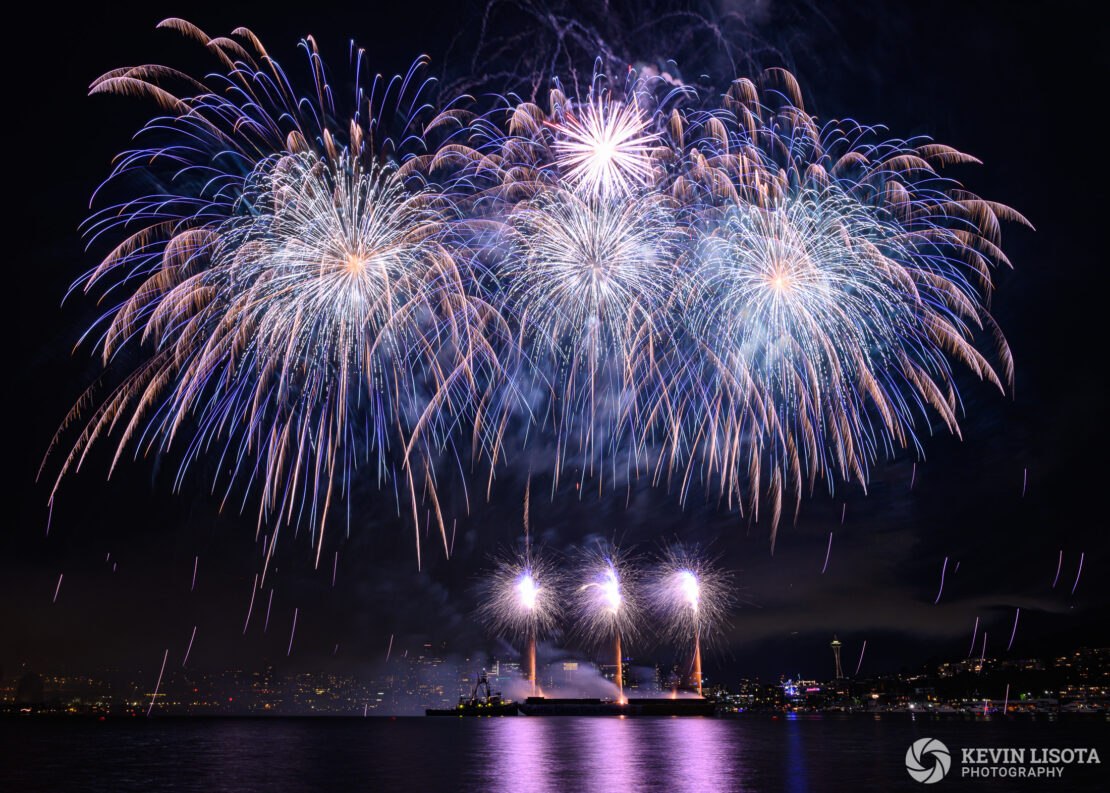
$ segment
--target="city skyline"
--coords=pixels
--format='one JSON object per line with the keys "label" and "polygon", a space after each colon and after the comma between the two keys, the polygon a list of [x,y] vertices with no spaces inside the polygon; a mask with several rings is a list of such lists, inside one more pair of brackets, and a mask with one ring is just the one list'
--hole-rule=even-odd
{"label": "city skyline", "polygon": [[[270,663],[254,670],[173,669],[157,682],[117,670],[96,670],[79,675],[39,675],[32,672],[0,680],[0,696],[10,709],[31,709],[44,713],[124,715],[155,712],[165,716],[388,716],[421,715],[427,708],[450,708],[470,694],[480,671],[488,676],[491,689],[511,701],[521,702],[532,693],[519,656],[467,658],[427,645],[355,676],[314,672],[278,673]],[[1110,703],[1110,648],[1083,648],[1061,655],[1018,658],[972,657],[893,672],[839,677],[833,674],[813,678],[784,674],[774,681],[748,677],[705,680],[705,688],[720,712],[762,710],[908,711],[913,709],[975,712],[1000,705],[1049,712],[1096,712]],[[604,697],[615,688],[611,664],[594,665],[571,657],[541,663],[537,681],[544,696]],[[634,657],[624,660],[625,690],[630,698],[694,694],[679,664],[640,665]]]}

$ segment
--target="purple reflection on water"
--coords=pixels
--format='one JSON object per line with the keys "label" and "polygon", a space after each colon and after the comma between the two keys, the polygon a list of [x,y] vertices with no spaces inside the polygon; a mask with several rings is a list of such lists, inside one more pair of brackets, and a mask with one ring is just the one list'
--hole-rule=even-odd
{"label": "purple reflection on water", "polygon": [[489,732],[491,761],[488,766],[490,773],[486,780],[487,789],[493,793],[528,791],[532,793],[557,793],[558,789],[551,780],[554,723],[549,719],[536,719],[517,717],[494,719]]}
{"label": "purple reflection on water", "polygon": [[594,790],[617,791],[640,791],[645,789],[643,769],[640,765],[647,748],[643,746],[639,728],[643,726],[626,718],[601,717],[595,718],[576,719],[569,724],[568,737],[573,745],[583,747],[579,757],[578,772],[585,787]]}
{"label": "purple reflection on water", "polygon": [[665,738],[665,744],[674,748],[665,756],[669,763],[668,771],[663,788],[678,793],[699,793],[703,791],[746,790],[746,774],[743,768],[743,750],[729,730],[730,725],[720,720],[704,718],[683,718],[675,717],[658,723]]}
{"label": "purple reflection on water", "polygon": [[613,793],[699,793],[722,790],[745,791],[751,779],[746,764],[744,747],[737,742],[733,725],[720,719],[692,718],[540,718],[518,717],[490,720],[484,754],[488,758],[479,788],[500,792],[527,790],[531,793],[561,793],[565,791],[602,791]]}
{"label": "purple reflection on water", "polygon": [[[510,718],[198,719],[109,720],[103,723],[74,719],[0,719],[0,745],[20,760],[0,768],[0,789],[46,791],[53,793],[148,793],[152,790],[172,790],[178,793],[300,793],[305,790],[380,793],[463,790],[467,793],[828,793],[886,793],[922,787],[907,776],[904,761],[907,748],[922,735],[935,736],[949,745],[1089,745],[1090,726],[1067,721],[995,720],[972,722],[920,716],[909,722],[900,715],[784,718],[766,713],[737,718],[645,718],[622,721],[606,718]],[[1067,769],[1077,778],[1060,790],[1106,790],[1098,765]],[[983,780],[973,787],[983,791],[1014,791],[1012,780]]]}

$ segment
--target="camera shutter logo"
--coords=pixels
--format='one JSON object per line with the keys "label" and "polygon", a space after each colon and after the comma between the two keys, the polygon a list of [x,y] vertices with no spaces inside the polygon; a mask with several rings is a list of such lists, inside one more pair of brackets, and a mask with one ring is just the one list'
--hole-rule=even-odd
{"label": "camera shutter logo", "polygon": [[914,780],[926,784],[932,784],[938,782],[945,777],[951,766],[951,756],[947,747],[940,740],[929,738],[922,738],[915,741],[907,751],[905,760],[907,771]]}

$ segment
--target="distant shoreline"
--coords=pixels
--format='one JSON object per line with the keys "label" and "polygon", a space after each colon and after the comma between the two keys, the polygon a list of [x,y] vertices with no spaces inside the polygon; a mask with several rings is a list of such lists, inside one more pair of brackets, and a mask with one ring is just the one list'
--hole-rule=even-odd
{"label": "distant shoreline", "polygon": [[[1110,722],[1110,712],[1066,712],[1056,713],[990,714],[915,712],[838,712],[799,713],[767,711],[749,711],[738,713],[719,712],[713,716],[683,717],[722,720],[773,721],[809,721],[902,720],[940,722],[984,723],[1017,722]],[[134,715],[42,713],[22,713],[2,712],[0,718],[4,722],[20,721],[38,723],[52,722],[123,723],[226,721],[325,721],[329,722],[373,720],[377,722],[398,720],[440,722],[469,721],[474,719],[432,719],[423,715],[303,714],[242,715],[238,714],[170,714]],[[534,715],[516,718],[535,719],[603,719],[617,717],[600,715]],[[636,716],[634,721],[671,719],[671,716]]]}

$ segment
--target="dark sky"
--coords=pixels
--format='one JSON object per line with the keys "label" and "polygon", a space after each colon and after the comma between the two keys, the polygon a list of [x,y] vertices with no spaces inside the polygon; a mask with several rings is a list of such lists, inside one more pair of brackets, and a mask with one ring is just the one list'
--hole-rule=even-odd
{"label": "dark sky", "polygon": [[[702,543],[735,572],[741,605],[707,670],[711,676],[827,675],[831,634],[842,638],[849,668],[866,639],[865,671],[884,671],[966,653],[976,615],[996,652],[1008,641],[1015,610],[1021,608],[1015,655],[1107,642],[1106,534],[1105,297],[1100,286],[1106,230],[1099,101],[1107,74],[1105,40],[1080,3],[1034,4],[944,2],[923,4],[820,4],[821,13],[799,6],[758,3],[752,17],[763,37],[798,74],[813,112],[887,125],[894,136],[930,135],[984,160],[955,173],[973,192],[1018,208],[1038,229],[1004,228],[1004,244],[1015,270],[998,272],[992,310],[1014,349],[1017,389],[1006,398],[969,376],[959,380],[967,411],[962,442],[941,434],[929,440],[911,492],[909,456],[877,467],[867,496],[855,485],[803,501],[799,523],[782,527],[772,556],[768,526],[695,501],[680,509],[674,494],[648,489],[591,500],[538,476],[532,491],[534,531],[550,546],[564,551],[600,535],[651,551],[667,538]],[[519,536],[525,476],[511,467],[500,474],[490,504],[475,498],[467,515],[458,491],[446,495],[458,522],[455,557],[448,563],[429,541],[424,571],[416,573],[410,527],[396,518],[392,496],[359,489],[349,537],[337,526],[317,572],[307,537],[287,538],[278,555],[270,630],[263,636],[258,612],[246,637],[240,633],[260,555],[250,518],[224,512],[197,477],[173,494],[170,468],[149,459],[126,461],[108,483],[104,449],[63,488],[46,536],[48,488],[33,479],[57,423],[100,369],[76,340],[97,311],[92,298],[60,301],[69,283],[93,264],[77,231],[90,195],[150,108],[140,101],[85,96],[89,82],[110,68],[148,62],[188,63],[190,49],[153,26],[166,15],[183,15],[213,35],[249,25],[289,71],[299,68],[296,40],[311,32],[341,71],[350,37],[365,46],[377,71],[397,71],[426,51],[439,69],[452,36],[475,25],[481,4],[268,4],[147,3],[61,12],[52,4],[36,4],[6,45],[7,276],[9,307],[9,517],[0,542],[0,665],[8,676],[23,666],[43,670],[156,666],[164,649],[180,662],[194,624],[199,627],[190,665],[224,669],[278,658],[291,669],[360,669],[380,659],[393,632],[400,648],[430,639],[460,653],[487,646],[472,618],[474,578],[489,552]],[[284,660],[293,608],[300,611],[293,656]],[[945,557],[949,559],[943,598],[934,605]],[[1078,590],[1070,596],[1081,552],[1086,556]],[[834,536],[827,572],[821,575],[830,530]],[[333,552],[339,551],[337,584],[331,588]],[[1063,550],[1060,584],[1050,588]],[[776,56],[763,51],[759,62],[775,66]],[[199,560],[195,591],[189,590],[196,556]]]}

